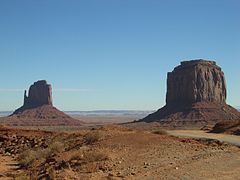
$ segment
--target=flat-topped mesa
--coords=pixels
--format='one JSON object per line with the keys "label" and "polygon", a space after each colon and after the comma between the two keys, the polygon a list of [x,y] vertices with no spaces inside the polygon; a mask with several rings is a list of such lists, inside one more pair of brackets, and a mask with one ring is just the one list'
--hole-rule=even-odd
{"label": "flat-topped mesa", "polygon": [[28,94],[28,96],[25,94],[27,94],[25,90],[24,97],[24,106],[29,107],[29,108],[36,107],[44,105],[53,105],[52,98],[52,89],[50,84],[49,83],[48,85],[46,80],[39,80],[41,81],[34,82],[34,84],[30,86]]}
{"label": "flat-topped mesa", "polygon": [[167,82],[167,92],[166,101],[167,105],[174,104],[182,104],[200,102],[208,102],[225,103],[226,99],[226,85],[224,75],[220,67],[216,65],[216,62],[203,60],[197,60],[185,61],[181,62],[181,65],[177,66],[173,71],[168,73]]}
{"label": "flat-topped mesa", "polygon": [[174,71],[177,70],[187,68],[198,65],[201,65],[214,67],[220,70],[222,69],[218,66],[217,65],[215,61],[209,60],[199,59],[195,59],[197,60],[182,61],[179,66],[175,67],[174,70]]}
{"label": "flat-topped mesa", "polygon": [[224,74],[219,66],[217,66],[215,61],[210,61],[199,59],[197,60],[183,61],[179,66],[175,67],[173,71],[168,73],[167,78],[167,84],[166,105],[157,111],[140,120],[140,121],[151,122],[157,121],[158,122],[169,127],[194,126],[202,127],[206,125],[213,124],[220,121],[225,120],[231,120],[240,119],[240,114],[237,110],[226,104],[226,96],[227,96],[225,79]]}
{"label": "flat-topped mesa", "polygon": [[199,64],[206,65],[216,65],[216,62],[211,60],[198,59],[194,60],[182,61],[181,64],[182,66],[193,65]]}

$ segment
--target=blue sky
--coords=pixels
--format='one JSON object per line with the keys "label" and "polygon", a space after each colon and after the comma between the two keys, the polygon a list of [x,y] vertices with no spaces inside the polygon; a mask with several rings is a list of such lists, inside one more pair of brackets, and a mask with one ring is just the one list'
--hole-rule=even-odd
{"label": "blue sky", "polygon": [[22,105],[23,97],[23,89],[27,89],[35,80],[46,79],[53,87],[54,105],[63,110],[127,109],[148,110],[156,110],[165,104],[166,84],[166,74],[183,60],[204,58],[216,60],[225,72],[228,89],[228,103],[235,106],[240,105],[240,85],[239,81],[240,73],[240,20],[240,0],[170,0],[166,1],[160,0],[34,0],[1,0],[0,6],[0,110],[13,110]]}

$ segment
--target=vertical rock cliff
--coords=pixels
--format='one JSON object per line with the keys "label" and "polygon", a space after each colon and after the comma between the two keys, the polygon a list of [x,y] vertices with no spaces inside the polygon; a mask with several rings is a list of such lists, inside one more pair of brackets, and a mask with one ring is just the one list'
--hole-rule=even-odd
{"label": "vertical rock cliff", "polygon": [[24,106],[29,107],[35,107],[45,105],[53,105],[52,98],[52,90],[51,85],[47,84],[47,81],[45,80],[41,80],[34,83],[34,84],[30,86],[28,95],[27,97],[26,92],[25,90],[24,97]]}
{"label": "vertical rock cliff", "polygon": [[147,122],[158,121],[164,123],[180,124],[193,123],[207,124],[209,122],[216,122],[220,120],[235,119],[240,117],[239,113],[235,109],[231,107],[226,104],[226,95],[227,97],[226,84],[224,74],[220,67],[216,65],[216,62],[203,60],[199,60],[183,61],[180,66],[175,67],[173,71],[168,73],[167,78],[167,84],[166,105],[160,109],[156,112],[148,116],[142,120]]}
{"label": "vertical rock cliff", "polygon": [[225,81],[224,74],[214,61],[194,60],[196,61],[187,61],[181,62],[181,65],[177,67],[171,72],[168,73],[167,82],[167,93],[166,102],[167,104],[182,103],[209,102],[225,103],[226,99],[226,85]]}

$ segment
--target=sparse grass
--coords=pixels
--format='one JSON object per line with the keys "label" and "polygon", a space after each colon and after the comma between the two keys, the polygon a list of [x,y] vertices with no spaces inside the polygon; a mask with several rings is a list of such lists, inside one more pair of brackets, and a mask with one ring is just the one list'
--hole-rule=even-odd
{"label": "sparse grass", "polygon": [[109,159],[109,157],[106,153],[102,152],[91,151],[86,153],[85,153],[83,157],[84,164],[82,164],[84,165],[80,168],[84,171],[88,173],[90,173],[97,172],[100,168],[102,164],[102,163],[100,162],[105,161]]}
{"label": "sparse grass", "polygon": [[86,144],[92,144],[98,141],[102,138],[101,134],[97,131],[92,131],[88,133],[84,136],[84,140]]}
{"label": "sparse grass", "polygon": [[52,153],[58,153],[64,151],[64,143],[63,143],[59,141],[55,141],[57,142],[52,142],[54,143],[50,144],[48,148],[50,149]]}
{"label": "sparse grass", "polygon": [[78,152],[80,153],[74,154],[71,158],[71,160],[77,160],[77,164],[74,164],[78,166],[79,166],[82,172],[92,173],[97,171],[102,167],[102,163],[100,163],[109,159],[109,157],[106,153],[94,150],[89,150],[91,151],[82,152]]}
{"label": "sparse grass", "polygon": [[15,176],[14,175],[14,180],[25,180],[29,179],[29,176],[26,174],[19,174]]}
{"label": "sparse grass", "polygon": [[109,159],[109,157],[106,153],[90,150],[92,151],[80,152],[78,153],[73,155],[70,159],[71,160],[78,160],[82,163],[88,163],[93,162],[104,161]]}
{"label": "sparse grass", "polygon": [[109,157],[106,153],[94,151],[90,151],[83,154],[83,160],[86,162],[95,162],[104,161],[109,159]]}
{"label": "sparse grass", "polygon": [[154,134],[163,135],[168,135],[167,131],[162,129],[157,130],[153,131]]}
{"label": "sparse grass", "polygon": [[48,158],[52,156],[52,155],[63,151],[64,149],[64,144],[60,142],[54,142],[47,147],[48,148],[42,149],[44,148],[30,149],[23,152],[19,155],[19,163],[21,166],[26,168],[31,167],[37,162],[43,162]]}
{"label": "sparse grass", "polygon": [[27,150],[25,151],[19,155],[19,164],[23,167],[31,167],[34,163],[37,159],[38,160],[40,153],[39,151],[29,150]]}

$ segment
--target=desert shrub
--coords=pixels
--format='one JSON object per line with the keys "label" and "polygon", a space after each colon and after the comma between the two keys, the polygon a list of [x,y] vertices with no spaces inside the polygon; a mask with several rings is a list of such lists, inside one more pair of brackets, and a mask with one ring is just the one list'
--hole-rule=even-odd
{"label": "desert shrub", "polygon": [[153,131],[154,134],[163,135],[167,135],[168,134],[167,131],[160,129],[158,130]]}
{"label": "desert shrub", "polygon": [[90,151],[83,154],[83,161],[88,162],[93,162],[104,161],[109,159],[109,157],[106,153],[94,151]]}
{"label": "desert shrub", "polygon": [[88,173],[92,173],[97,171],[103,167],[104,161],[108,160],[109,158],[108,154],[107,154],[104,152],[98,150],[90,149],[84,149],[79,151],[78,151],[73,154],[72,155],[69,160],[69,164],[70,164],[72,168],[76,168],[80,170],[82,172]]}
{"label": "desert shrub", "polygon": [[95,162],[108,160],[109,158],[107,154],[103,152],[94,151],[92,150],[93,151],[89,151],[81,152],[81,151],[77,153],[72,155],[73,156],[69,159],[72,160],[78,160],[83,163]]}
{"label": "desert shrub", "polygon": [[51,153],[49,148],[45,149],[37,148],[39,149],[32,149],[24,151],[24,152],[19,155],[19,164],[23,167],[29,167],[33,166],[36,161],[43,161],[48,157],[49,157]]}
{"label": "desert shrub", "polygon": [[81,169],[85,172],[91,173],[96,172],[102,167],[102,163],[100,162],[105,161],[109,159],[109,157],[106,153],[102,152],[93,151],[89,151],[89,152],[84,153],[83,158],[83,166],[82,164]]}
{"label": "desert shrub", "polygon": [[19,155],[19,164],[24,167],[31,167],[36,160],[37,160],[38,156],[37,151],[31,150],[27,150],[25,151]]}
{"label": "desert shrub", "polygon": [[86,144],[92,144],[100,140],[102,136],[101,135],[98,131],[92,131],[88,133],[84,136],[84,140]]}
{"label": "desert shrub", "polygon": [[58,153],[64,151],[65,147],[64,149],[64,144],[62,142],[56,141],[52,143],[47,147],[50,149],[51,153]]}
{"label": "desert shrub", "polygon": [[43,148],[32,149],[26,150],[19,155],[19,164],[23,167],[32,167],[37,161],[41,162],[45,161],[45,160],[53,155],[53,154],[58,153],[64,150],[64,145],[60,142],[54,142],[47,147],[48,148],[42,149]]}

